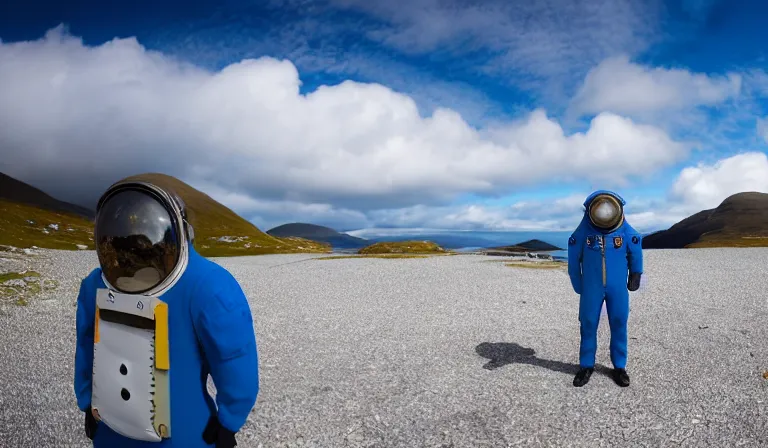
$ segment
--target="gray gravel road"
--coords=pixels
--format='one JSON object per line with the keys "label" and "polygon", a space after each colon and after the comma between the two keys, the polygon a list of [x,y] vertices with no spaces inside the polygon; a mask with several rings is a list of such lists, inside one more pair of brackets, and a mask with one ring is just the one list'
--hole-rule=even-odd
{"label": "gray gravel road", "polygon": [[[564,271],[506,267],[496,259],[479,256],[459,256],[422,259],[360,259],[314,260],[303,254],[216,260],[238,277],[252,304],[260,352],[261,390],[255,411],[239,436],[239,447],[279,446],[356,447],[642,446],[647,447],[768,446],[768,381],[761,376],[768,366],[768,249],[699,249],[679,251],[646,251],[646,273],[641,290],[631,295],[629,388],[622,389],[598,372],[586,387],[578,389],[571,384],[578,360],[578,302]],[[72,388],[76,296],[79,279],[96,265],[95,253],[44,251],[24,262],[61,283],[25,307],[5,303],[0,310],[0,447],[87,447]],[[607,320],[600,326],[598,362],[609,368]]]}

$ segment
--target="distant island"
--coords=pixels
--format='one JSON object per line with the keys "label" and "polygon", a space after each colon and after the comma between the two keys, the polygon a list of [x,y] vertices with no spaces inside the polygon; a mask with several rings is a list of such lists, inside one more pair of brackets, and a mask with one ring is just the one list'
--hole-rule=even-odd
{"label": "distant island", "polygon": [[650,234],[643,238],[643,248],[654,249],[701,248],[722,247],[768,247],[768,194],[755,192],[744,192],[735,194],[725,199],[717,208],[701,211],[677,223],[668,229]]}
{"label": "distant island", "polygon": [[[515,245],[495,247],[478,250],[477,252],[485,255],[502,256],[536,254],[543,252],[548,252],[565,250],[561,248],[537,239],[533,239]],[[542,257],[535,257],[538,258],[548,258],[548,256]]]}
{"label": "distant island", "polygon": [[341,233],[331,228],[323,226],[306,223],[289,223],[270,229],[266,233],[271,236],[283,238],[288,237],[297,237],[328,244],[334,248],[339,249],[356,249],[364,247],[370,244],[368,240]]}
{"label": "distant island", "polygon": [[435,243],[430,241],[401,241],[397,242],[381,242],[370,245],[359,250],[358,253],[363,255],[382,254],[440,254],[447,253],[447,251]]}

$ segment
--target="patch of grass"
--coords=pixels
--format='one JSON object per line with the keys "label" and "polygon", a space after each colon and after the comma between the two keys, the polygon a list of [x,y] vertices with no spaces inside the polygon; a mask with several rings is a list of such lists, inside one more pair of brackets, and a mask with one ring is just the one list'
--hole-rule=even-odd
{"label": "patch of grass", "polygon": [[429,258],[434,256],[438,256],[438,254],[433,255],[427,254],[402,254],[395,253],[391,254],[371,254],[351,255],[331,256],[314,258],[317,260],[349,259],[360,258],[369,258],[392,259],[426,258]]}
{"label": "patch of grass", "polygon": [[4,273],[0,273],[0,284],[10,280],[23,279],[29,277],[40,277],[40,274],[34,271],[27,271],[22,273],[12,272]]}
{"label": "patch of grass", "polygon": [[505,266],[512,267],[517,267],[537,269],[555,269],[568,267],[566,263],[549,261],[533,262],[520,261],[518,262],[511,262],[505,263]]}
{"label": "patch of grass", "polygon": [[450,253],[435,243],[430,241],[403,241],[401,242],[380,242],[366,247],[359,250],[358,254],[366,255],[381,254],[445,254]]}
{"label": "patch of grass", "polygon": [[742,248],[755,247],[768,247],[768,236],[733,236],[719,235],[707,238],[706,234],[700,241],[684,246],[687,248],[715,248],[738,247]]}
{"label": "patch of grass", "polygon": [[195,249],[202,255],[208,257],[220,257],[285,253],[328,253],[332,250],[330,245],[299,238],[275,238],[261,231],[255,226],[206,194],[171,176],[155,173],[148,173],[126,178],[130,180],[146,181],[174,191],[184,200],[188,210],[188,217],[195,230]]}
{"label": "patch of grass", "polygon": [[[12,299],[16,305],[22,306],[26,306],[29,300],[41,292],[43,287],[50,288],[54,288],[58,285],[54,281],[46,279],[41,281],[41,275],[34,271],[28,271],[24,272],[10,272],[0,274],[0,299]],[[10,282],[16,280],[18,282]]]}
{"label": "patch of grass", "polygon": [[30,248],[34,246],[41,248],[78,250],[77,245],[82,245],[94,250],[93,233],[93,223],[87,219],[80,216],[46,210],[32,206],[0,199],[0,246],[11,246],[21,248]]}

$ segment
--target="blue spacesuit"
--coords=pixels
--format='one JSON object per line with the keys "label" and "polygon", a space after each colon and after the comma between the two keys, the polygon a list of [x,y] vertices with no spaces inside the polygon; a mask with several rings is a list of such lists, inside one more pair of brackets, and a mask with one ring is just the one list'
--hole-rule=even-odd
{"label": "blue spacesuit", "polygon": [[[250,307],[238,283],[228,271],[198,254],[191,244],[191,229],[177,204],[182,201],[157,201],[156,187],[150,186],[141,191],[142,185],[132,184],[112,188],[117,192],[100,207],[95,234],[101,267],[94,270],[81,283],[77,304],[77,337],[74,384],[78,408],[86,413],[86,433],[96,447],[218,447],[231,447],[236,444],[234,436],[244,424],[255,403],[259,389],[257,350]],[[206,384],[209,373],[217,387],[215,403],[207,391]],[[153,315],[143,308],[151,303],[156,307]]]}
{"label": "blue spacesuit", "polygon": [[643,269],[642,236],[625,221],[623,209],[625,202],[618,194],[601,189],[589,195],[584,203],[585,213],[581,222],[568,241],[568,272],[573,289],[580,297],[579,317],[581,337],[580,352],[580,369],[573,384],[580,387],[587,383],[594,368],[597,345],[597,332],[602,307],[605,300],[611,333],[610,354],[614,369],[614,380],[622,386],[629,386],[629,379],[625,369],[627,360],[627,323],[629,315],[629,291],[637,290]]}

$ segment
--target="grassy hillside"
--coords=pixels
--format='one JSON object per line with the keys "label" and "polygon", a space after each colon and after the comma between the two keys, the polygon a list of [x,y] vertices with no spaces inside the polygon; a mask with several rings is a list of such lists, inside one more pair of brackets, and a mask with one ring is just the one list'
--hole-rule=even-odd
{"label": "grassy hillside", "polygon": [[330,251],[330,246],[300,238],[277,238],[266,234],[231,210],[200,191],[173,177],[162,174],[149,173],[130,177],[127,179],[147,181],[174,191],[185,201],[188,211],[188,216],[195,230],[195,249],[204,256],[227,256],[254,255],[278,253],[325,253]]}
{"label": "grassy hillside", "polygon": [[[203,255],[208,257],[270,254],[275,253],[330,253],[330,246],[300,238],[276,238],[266,234],[231,210],[196,189],[173,177],[161,174],[141,174],[128,179],[148,181],[173,190],[183,198],[187,205],[189,218],[195,229],[195,248]],[[34,246],[53,249],[94,249],[92,221],[76,214],[52,210],[14,200],[0,199],[0,245],[28,248]]]}
{"label": "grassy hillside", "polygon": [[702,248],[725,247],[768,247],[768,194],[756,192],[744,192],[735,194],[727,198],[715,209],[704,210],[682,220],[666,230],[653,233],[643,238],[643,248]]}
{"label": "grassy hillside", "polygon": [[427,241],[404,241],[400,242],[380,242],[363,248],[358,251],[359,254],[367,255],[376,254],[441,254],[448,253],[442,248],[433,242]]}
{"label": "grassy hillside", "polygon": [[27,205],[0,199],[0,245],[28,248],[34,246],[44,248],[77,250],[79,245],[83,248],[94,249],[93,236],[93,223],[89,220],[77,215],[47,210],[35,206]]}

